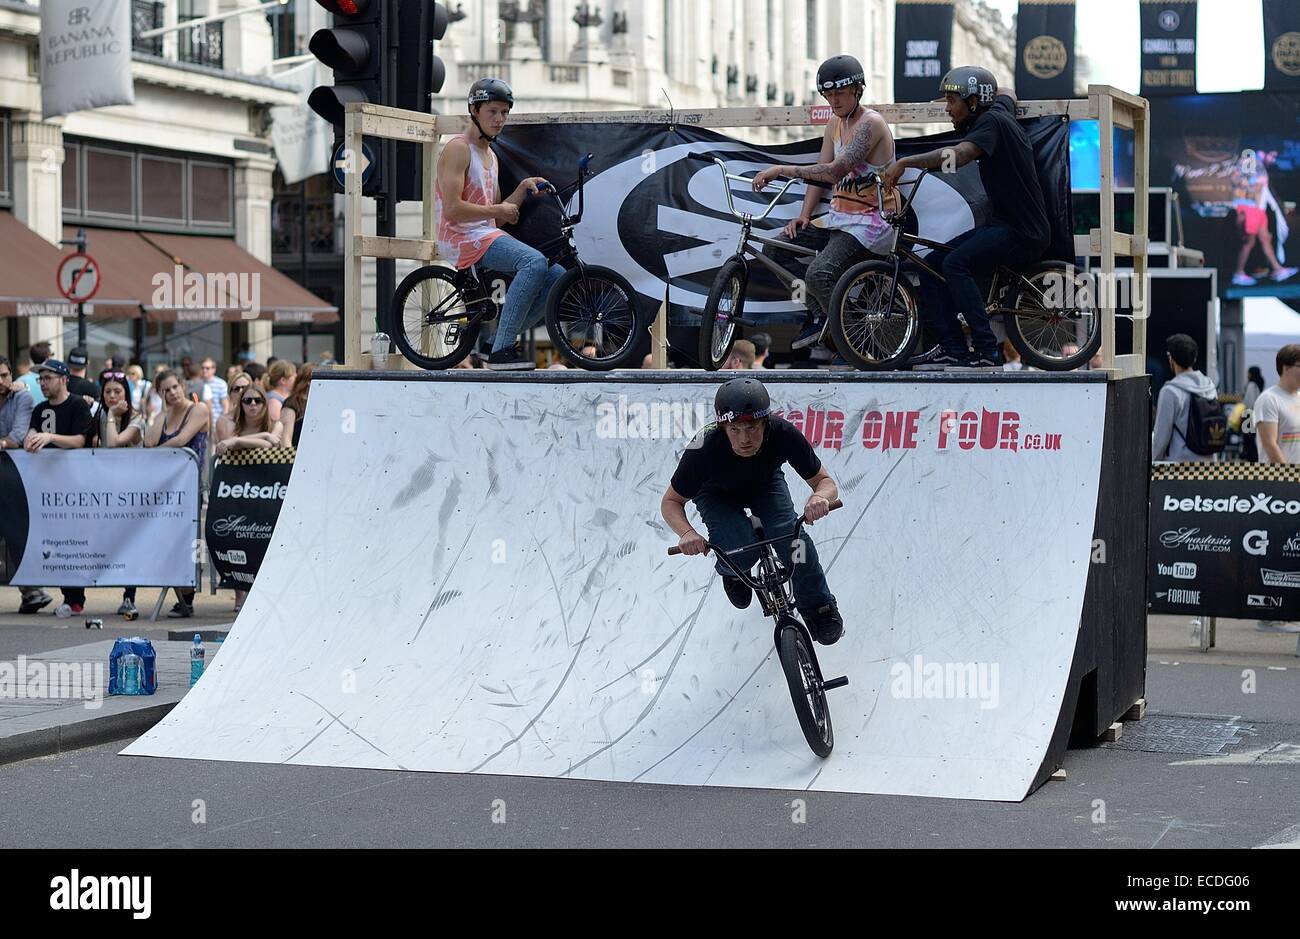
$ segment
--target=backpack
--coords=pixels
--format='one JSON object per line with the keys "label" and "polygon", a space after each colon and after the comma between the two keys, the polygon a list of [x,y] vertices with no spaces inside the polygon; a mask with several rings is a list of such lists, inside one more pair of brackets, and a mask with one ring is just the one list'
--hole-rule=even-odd
{"label": "backpack", "polygon": [[1208,399],[1198,394],[1190,394],[1186,434],[1174,427],[1183,439],[1188,449],[1197,455],[1208,456],[1222,452],[1226,446],[1228,431],[1228,422],[1218,397]]}

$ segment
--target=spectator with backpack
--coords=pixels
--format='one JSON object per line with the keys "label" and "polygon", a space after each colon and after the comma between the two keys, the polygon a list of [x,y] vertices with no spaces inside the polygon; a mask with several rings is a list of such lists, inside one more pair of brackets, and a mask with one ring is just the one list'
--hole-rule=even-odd
{"label": "spectator with backpack", "polygon": [[1174,377],[1162,386],[1159,394],[1152,438],[1152,461],[1189,462],[1208,461],[1224,449],[1227,438],[1227,425],[1214,383],[1194,368],[1199,350],[1196,341],[1186,334],[1174,334],[1166,342],[1167,359]]}

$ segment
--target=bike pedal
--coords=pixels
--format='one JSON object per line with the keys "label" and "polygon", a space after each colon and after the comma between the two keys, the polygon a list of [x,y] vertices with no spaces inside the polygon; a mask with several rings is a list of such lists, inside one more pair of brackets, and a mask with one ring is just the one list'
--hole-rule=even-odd
{"label": "bike pedal", "polygon": [[845,676],[840,677],[824,681],[822,685],[823,691],[831,690],[848,685],[849,679]]}
{"label": "bike pedal", "polygon": [[461,330],[461,325],[458,323],[452,323],[447,329],[443,340],[445,344],[454,346],[458,343]]}

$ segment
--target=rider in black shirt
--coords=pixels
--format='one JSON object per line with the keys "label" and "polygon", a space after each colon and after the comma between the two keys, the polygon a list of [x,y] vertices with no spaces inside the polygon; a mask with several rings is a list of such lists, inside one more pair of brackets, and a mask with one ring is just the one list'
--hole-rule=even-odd
{"label": "rider in black shirt", "polygon": [[[938,335],[941,351],[928,365],[994,367],[1003,363],[976,276],[1000,265],[1019,266],[1039,259],[1049,246],[1050,229],[1029,138],[1015,119],[1016,98],[1010,89],[999,88],[992,73],[980,67],[962,67],[951,70],[941,83],[948,114],[964,139],[959,145],[897,160],[879,174],[886,187],[893,187],[905,169],[947,169],[978,160],[982,183],[991,203],[992,217],[979,226],[950,240],[947,252],[935,251],[931,258],[941,262],[942,283],[922,271],[921,288],[928,322]],[[970,328],[973,351],[968,348],[957,317],[960,311]]]}
{"label": "rider in black shirt", "polygon": [[[707,554],[706,539],[691,526],[685,511],[686,502],[693,500],[710,533],[707,541],[731,550],[755,541],[753,530],[744,510],[748,508],[762,521],[767,539],[792,534],[797,518],[782,468],[787,461],[813,490],[803,510],[810,524],[826,515],[838,496],[837,487],[802,434],[786,420],[770,417],[770,398],[764,385],[755,378],[735,378],[721,385],[715,397],[716,423],[703,428],[687,445],[660,505],[663,517],[680,537],[679,546],[685,555]],[[794,560],[792,582],[796,605],[817,641],[830,645],[843,634],[843,623],[807,531],[801,533],[802,557]],[[752,591],[719,561],[716,565],[728,597],[737,608],[744,609],[751,603]],[[783,564],[792,565],[791,540],[781,540],[773,544]],[[756,550],[732,557],[740,569],[750,568],[757,560]]]}

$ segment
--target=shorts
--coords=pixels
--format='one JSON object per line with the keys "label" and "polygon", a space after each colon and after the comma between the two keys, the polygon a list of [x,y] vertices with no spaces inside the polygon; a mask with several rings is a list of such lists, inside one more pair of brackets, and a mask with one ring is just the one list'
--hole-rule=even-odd
{"label": "shorts", "polygon": [[1237,206],[1236,210],[1239,223],[1243,228],[1246,235],[1256,235],[1267,227],[1267,213],[1257,206]]}

